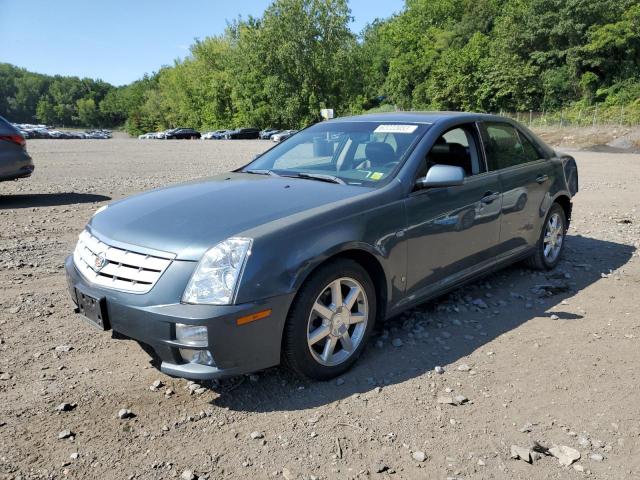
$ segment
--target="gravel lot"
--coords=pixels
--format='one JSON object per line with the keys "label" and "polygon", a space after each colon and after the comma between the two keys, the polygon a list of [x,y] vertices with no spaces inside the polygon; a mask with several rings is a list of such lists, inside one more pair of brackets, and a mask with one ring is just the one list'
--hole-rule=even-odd
{"label": "gravel lot", "polygon": [[[306,384],[279,368],[198,388],[161,374],[150,365],[148,356],[132,341],[114,340],[84,323],[71,310],[62,265],[87,219],[101,205],[125,195],[238,167],[271,144],[265,141],[139,141],[120,137],[105,141],[28,141],[37,169],[32,179],[0,184],[0,478],[145,478],[462,478],[502,479],[595,478],[640,478],[640,322],[638,304],[640,289],[640,155],[575,152],[580,170],[581,190],[575,201],[573,221],[563,263],[555,272],[542,276],[516,265],[387,323],[375,335],[357,367],[336,382]],[[555,445],[577,450],[581,458],[567,468],[547,451]],[[512,445],[522,447],[521,456],[541,456],[530,464],[511,458]],[[526,449],[536,445],[541,455]]]}

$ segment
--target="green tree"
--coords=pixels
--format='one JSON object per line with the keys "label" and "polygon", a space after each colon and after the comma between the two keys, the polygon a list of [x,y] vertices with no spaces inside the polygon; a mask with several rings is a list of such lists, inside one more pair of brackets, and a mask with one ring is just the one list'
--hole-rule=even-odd
{"label": "green tree", "polygon": [[76,101],[77,117],[80,125],[90,127],[100,126],[101,120],[100,113],[93,98],[82,98]]}

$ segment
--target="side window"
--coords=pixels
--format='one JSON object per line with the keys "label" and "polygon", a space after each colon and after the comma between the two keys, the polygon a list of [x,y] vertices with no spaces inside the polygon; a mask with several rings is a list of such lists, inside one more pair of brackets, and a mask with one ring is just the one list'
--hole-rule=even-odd
{"label": "side window", "polygon": [[484,172],[484,168],[480,159],[476,131],[473,124],[456,127],[443,133],[435,142],[425,159],[423,164],[418,174],[418,178],[423,177],[426,175],[430,167],[436,164],[458,166],[464,169],[466,176],[476,175]]}
{"label": "side window", "polygon": [[522,133],[523,132],[518,131],[521,143],[523,147],[523,154],[526,162],[530,162],[544,158],[544,157],[535,147]]}
{"label": "side window", "polygon": [[489,170],[493,171],[530,162],[541,158],[533,145],[511,125],[506,123],[492,122],[487,122],[482,124],[483,139],[486,153]]}

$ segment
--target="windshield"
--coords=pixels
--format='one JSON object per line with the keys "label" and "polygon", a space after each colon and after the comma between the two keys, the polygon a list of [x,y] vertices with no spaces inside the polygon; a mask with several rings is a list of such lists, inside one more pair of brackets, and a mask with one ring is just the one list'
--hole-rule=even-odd
{"label": "windshield", "polygon": [[374,186],[394,174],[402,163],[411,148],[428,128],[425,124],[390,122],[340,122],[319,123],[294,135],[279,145],[265,153],[243,169],[244,172],[267,172],[283,176],[323,176],[327,178],[335,178],[338,182],[353,185]]}

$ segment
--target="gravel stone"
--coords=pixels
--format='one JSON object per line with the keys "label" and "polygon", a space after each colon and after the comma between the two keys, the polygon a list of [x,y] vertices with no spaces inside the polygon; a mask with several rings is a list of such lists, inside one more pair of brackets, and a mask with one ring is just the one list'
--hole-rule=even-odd
{"label": "gravel stone", "polygon": [[415,451],[412,453],[412,457],[415,461],[419,462],[423,462],[426,461],[427,457],[427,456],[424,452],[420,451]]}
{"label": "gravel stone", "polygon": [[457,395],[454,399],[455,404],[460,405],[462,405],[468,402],[468,398],[463,395]]}
{"label": "gravel stone", "polygon": [[180,478],[182,479],[180,480],[196,480],[197,478],[197,476],[190,470],[184,470],[181,474]]}
{"label": "gravel stone", "polygon": [[64,430],[58,433],[58,439],[65,439],[70,438],[74,436],[74,434],[72,431],[68,430]]}
{"label": "gravel stone", "polygon": [[529,448],[522,447],[515,445],[511,445],[510,452],[511,458],[515,459],[519,459],[531,464],[533,462],[532,453]]}
{"label": "gravel stone", "polygon": [[77,405],[74,403],[66,403],[66,402],[58,405],[56,408],[57,411],[64,412],[73,410]]}
{"label": "gravel stone", "polygon": [[570,447],[566,446],[555,446],[548,450],[552,455],[558,459],[560,464],[564,466],[568,466],[580,459],[581,455],[579,451]]}
{"label": "gravel stone", "polygon": [[117,418],[123,420],[131,418],[134,416],[131,410],[123,408],[124,409],[120,409],[117,414]]}

